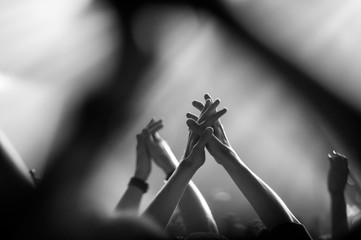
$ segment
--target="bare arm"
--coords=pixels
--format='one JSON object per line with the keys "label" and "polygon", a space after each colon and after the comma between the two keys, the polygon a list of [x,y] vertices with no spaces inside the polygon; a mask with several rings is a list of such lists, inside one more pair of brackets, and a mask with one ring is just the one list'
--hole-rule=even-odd
{"label": "bare arm", "polygon": [[150,174],[151,170],[151,158],[147,148],[146,143],[144,137],[144,132],[153,133],[160,129],[163,123],[160,121],[154,122],[152,119],[145,129],[143,129],[142,134],[137,135],[137,142],[136,154],[137,152],[136,161],[136,169],[133,177],[129,183],[128,187],[116,207],[116,211],[133,211],[138,214],[139,207],[143,195],[147,190],[147,186],[146,182]]}
{"label": "bare arm", "polygon": [[[210,153],[220,165],[222,165],[250,203],[266,226],[270,229],[283,223],[290,222],[298,222],[282,200],[264,181],[248,168],[230,145],[221,123],[218,119],[213,126],[214,130],[214,134],[208,143],[207,148]],[[190,113],[187,117],[192,118],[187,121],[188,126],[195,132],[201,133],[202,129],[199,124],[199,121],[202,121],[202,115],[198,120],[198,117]],[[196,101],[192,104],[202,112],[206,106],[200,102]],[[207,93],[204,98],[213,102],[210,96]]]}
{"label": "bare arm", "polygon": [[[216,224],[210,209],[206,201],[201,193],[195,184],[191,181],[190,181],[184,192],[182,197],[178,204],[179,209],[185,225],[187,230],[189,233],[198,232],[218,232]],[[151,155],[154,161],[164,172],[166,176],[170,175],[178,167],[179,163],[173,153],[167,142],[160,137],[158,133],[152,135],[148,134],[146,138],[148,147]]]}
{"label": "bare arm", "polygon": [[168,181],[160,191],[147,209],[143,215],[149,217],[159,224],[161,228],[165,229],[174,210],[188,185],[189,182],[194,174],[200,166],[202,166],[205,160],[205,156],[204,147],[212,135],[213,129],[209,127],[223,115],[226,111],[225,109],[218,112],[214,111],[209,113],[202,124],[204,131],[200,133],[200,137],[193,138],[191,133],[189,136],[187,144],[187,149],[190,149],[189,154],[185,156],[183,161],[179,165]]}
{"label": "bare arm", "polygon": [[213,132],[211,128],[207,128],[202,134],[200,139],[197,143],[193,148],[189,156],[182,161],[176,169],[168,181],[158,193],[154,199],[146,210],[143,215],[152,219],[162,228],[165,229],[172,215],[174,210],[182,196],[187,187],[189,182],[195,173],[203,164],[205,160],[205,155],[204,148],[207,142],[211,136]]}
{"label": "bare arm", "polygon": [[235,152],[234,152],[225,157],[217,160],[219,161],[228,173],[250,203],[267,227],[271,229],[283,223],[290,222],[298,222],[291,212],[279,196],[260,178],[248,168]]}
{"label": "bare arm", "polygon": [[328,189],[330,194],[331,200],[331,205],[332,227],[332,239],[338,239],[344,236],[348,233],[348,227],[346,209],[346,205],[344,193],[345,188],[349,171],[347,158],[343,155],[339,154],[334,151],[333,153],[328,155],[330,162],[330,168],[328,176]]}

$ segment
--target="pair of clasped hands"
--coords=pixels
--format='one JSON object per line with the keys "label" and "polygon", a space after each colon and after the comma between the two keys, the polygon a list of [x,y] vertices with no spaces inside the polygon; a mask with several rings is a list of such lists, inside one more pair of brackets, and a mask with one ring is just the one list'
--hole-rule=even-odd
{"label": "pair of clasped hands", "polygon": [[[219,99],[213,100],[209,94],[205,94],[205,103],[198,101],[193,101],[192,105],[200,111],[199,117],[191,113],[186,114],[188,119],[186,122],[190,130],[183,161],[182,161],[195,170],[201,167],[205,161],[205,147],[220,165],[225,154],[229,154],[232,150],[225,133],[223,127],[219,118],[227,112],[226,107],[219,111],[216,110],[220,103]],[[164,172],[168,177],[172,174],[179,164],[168,145],[160,136],[158,132],[163,126],[163,120],[155,121],[153,118],[137,137],[137,163],[135,177],[146,180],[151,172],[151,158]]]}

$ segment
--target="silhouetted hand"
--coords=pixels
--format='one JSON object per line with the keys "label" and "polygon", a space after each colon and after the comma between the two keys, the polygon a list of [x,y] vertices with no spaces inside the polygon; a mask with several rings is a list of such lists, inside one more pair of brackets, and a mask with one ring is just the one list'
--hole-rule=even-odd
{"label": "silhouetted hand", "polygon": [[328,158],[330,161],[330,167],[328,177],[328,189],[331,195],[342,194],[344,193],[344,190],[347,182],[347,178],[349,173],[348,162],[347,158],[343,155],[333,151],[333,153],[329,154],[328,153]]}

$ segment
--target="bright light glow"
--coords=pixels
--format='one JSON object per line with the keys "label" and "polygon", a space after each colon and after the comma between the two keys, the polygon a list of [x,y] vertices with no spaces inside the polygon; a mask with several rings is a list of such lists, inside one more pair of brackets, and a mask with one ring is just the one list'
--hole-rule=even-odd
{"label": "bright light glow", "polygon": [[41,171],[44,159],[51,145],[57,127],[62,116],[64,107],[71,102],[73,94],[79,96],[103,76],[109,68],[109,58],[114,48],[112,17],[107,14],[105,9],[93,8],[90,0],[31,0],[27,1],[17,0],[5,0],[0,3],[0,92],[0,111],[2,115],[0,125],[28,165]]}
{"label": "bright light glow", "polygon": [[10,77],[0,74],[0,92],[9,90],[13,84],[12,83],[12,79],[10,79]]}

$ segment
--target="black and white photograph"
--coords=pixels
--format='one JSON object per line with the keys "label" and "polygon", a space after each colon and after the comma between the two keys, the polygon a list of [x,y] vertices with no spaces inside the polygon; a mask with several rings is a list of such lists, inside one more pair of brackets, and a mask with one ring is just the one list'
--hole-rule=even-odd
{"label": "black and white photograph", "polygon": [[361,1],[357,0],[41,0],[0,0],[0,214],[1,226],[0,239],[119,240],[157,239],[166,240],[324,240],[361,239]]}

